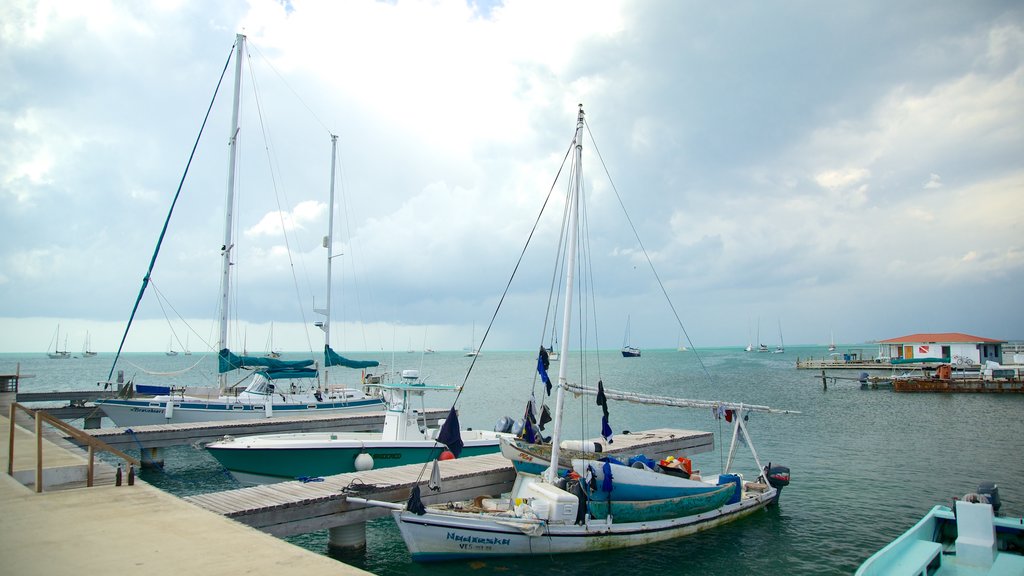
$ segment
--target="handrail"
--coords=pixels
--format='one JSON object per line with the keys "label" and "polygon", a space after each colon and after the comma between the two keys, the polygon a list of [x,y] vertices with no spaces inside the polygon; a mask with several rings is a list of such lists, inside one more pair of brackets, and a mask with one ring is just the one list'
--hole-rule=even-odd
{"label": "handrail", "polygon": [[93,487],[95,450],[107,451],[135,466],[140,466],[140,461],[113,447],[52,416],[41,410],[34,410],[15,402],[10,405],[10,424],[7,474],[13,477],[14,456],[15,418],[17,409],[20,409],[35,419],[36,453],[35,492],[42,492],[43,481],[42,476],[42,432],[41,427],[43,420],[84,444],[88,446],[87,487]]}

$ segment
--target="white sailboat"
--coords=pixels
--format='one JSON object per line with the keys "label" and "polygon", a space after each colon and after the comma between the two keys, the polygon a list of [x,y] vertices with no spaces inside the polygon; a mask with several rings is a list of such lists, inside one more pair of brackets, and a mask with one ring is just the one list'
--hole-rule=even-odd
{"label": "white sailboat", "polygon": [[628,315],[626,325],[623,345],[621,349],[621,355],[624,357],[641,357],[641,350],[638,348],[630,345],[630,318]]}
{"label": "white sailboat", "polygon": [[89,332],[87,331],[85,340],[83,346],[83,352],[82,354],[84,358],[89,358],[97,356],[97,352],[93,351],[91,345],[91,338]]}
{"label": "white sailboat", "polygon": [[476,344],[475,339],[475,321],[473,325],[472,337],[470,346],[464,348],[464,357],[475,357],[479,355],[480,351]]}
{"label": "white sailboat", "polygon": [[59,331],[60,327],[58,323],[52,343],[52,347],[48,349],[47,356],[51,359],[68,359],[72,357],[68,350],[67,343],[67,335],[65,335],[64,347],[61,349],[60,344]]}
{"label": "white sailboat", "polygon": [[281,352],[275,349],[273,343],[273,339],[274,323],[271,321],[270,328],[266,348],[265,356],[269,358],[281,358]]}
{"label": "white sailboat", "polygon": [[781,321],[780,319],[778,324],[779,330],[779,339],[780,343],[773,352],[775,354],[780,354],[785,352],[785,347],[781,327]]}
{"label": "white sailboat", "polygon": [[836,349],[836,345],[834,341],[834,333],[830,328],[830,343],[828,347],[828,351],[833,353]]}
{"label": "white sailboat", "polygon": [[[515,456],[521,448],[533,449],[531,426],[524,427],[524,440],[502,443],[502,452],[517,464],[547,465],[543,473],[518,465],[512,492],[502,498],[426,506],[419,500],[419,487],[414,487],[409,503],[402,505],[349,497],[349,502],[393,508],[393,516],[414,561],[426,561],[520,555],[543,555],[602,550],[642,545],[694,533],[749,515],[777,500],[780,489],[788,483],[788,468],[761,466],[744,422],[747,411],[778,412],[766,407],[629,394],[604,389],[600,381],[597,389],[569,383],[569,362],[559,363],[551,444],[544,444],[547,462],[528,453],[525,457]],[[561,428],[567,395],[594,395],[605,410],[602,428],[607,427],[607,399],[715,410],[726,414],[734,429],[725,473],[700,479],[655,471],[640,461],[641,466],[598,461],[593,453],[564,453],[561,444]],[[581,105],[574,138],[575,168],[565,171],[573,176],[573,185],[568,187],[568,251],[560,353],[566,355],[572,336],[572,316],[581,186],[579,170],[585,121]],[[739,440],[743,440],[750,449],[758,468],[752,482],[745,482],[740,474],[728,474]],[[549,383],[541,353],[537,368],[542,380]],[[577,474],[565,476],[570,469]]]}
{"label": "white sailboat", "polygon": [[169,341],[168,347],[165,353],[168,356],[176,356],[180,353],[174,349],[173,344],[173,336]]}
{"label": "white sailboat", "polygon": [[[142,398],[126,397],[99,400],[95,402],[117,426],[133,426],[151,424],[237,420],[280,416],[293,417],[333,414],[341,412],[383,410],[382,400],[359,389],[330,385],[326,371],[322,375],[313,359],[289,361],[271,358],[235,354],[228,348],[228,315],[231,291],[232,256],[236,240],[233,230],[233,211],[235,204],[236,161],[239,138],[239,101],[241,93],[241,77],[246,37],[238,33],[234,49],[234,79],[233,106],[229,136],[228,183],[224,233],[221,255],[221,298],[219,322],[218,351],[219,395],[210,398],[164,393]],[[357,362],[341,357],[325,346],[325,367],[340,365],[356,369],[378,365],[374,362]],[[240,391],[229,390],[227,372],[249,370],[250,375],[231,380],[249,383]],[[137,309],[146,288],[145,281],[136,302]],[[123,390],[126,396],[132,396],[135,390],[130,385]],[[120,348],[107,379],[112,376],[120,354]],[[156,258],[155,254],[145,278],[149,277]]]}

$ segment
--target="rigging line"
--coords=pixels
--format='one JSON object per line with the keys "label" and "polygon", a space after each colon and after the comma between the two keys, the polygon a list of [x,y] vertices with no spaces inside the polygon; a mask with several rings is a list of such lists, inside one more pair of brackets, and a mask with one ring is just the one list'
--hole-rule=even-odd
{"label": "rigging line", "polygon": [[143,372],[144,374],[152,376],[177,376],[188,372],[197,367],[206,357],[206,355],[202,355],[194,364],[180,370],[165,372],[152,371],[145,368],[126,359],[125,363]]}
{"label": "rigging line", "polygon": [[[352,277],[352,289],[355,294],[356,315],[359,321],[359,328],[362,338],[362,345],[364,350],[368,349],[367,343],[366,328],[367,323],[362,314],[361,294],[359,278],[365,275],[365,268],[360,272],[357,268],[361,260],[357,261],[355,247],[350,218],[351,210],[348,203],[347,189],[345,185],[344,168],[340,153],[336,151],[337,161],[338,179],[340,186],[341,207],[345,225],[347,244],[349,248],[349,258],[346,259],[350,266]],[[376,308],[371,291],[370,298],[371,302],[370,306],[374,317],[380,317],[376,312]],[[345,269],[342,265],[343,282],[342,286],[344,289],[344,275]],[[343,298],[341,304],[344,310],[346,302]]]}
{"label": "rigging line", "polygon": [[254,50],[277,76],[301,104],[321,126],[329,136],[333,134],[326,125],[312,110],[272,64],[271,60],[263,55],[256,44],[250,40],[246,43],[250,50]]}
{"label": "rigging line", "polygon": [[[527,250],[538,227],[545,210],[552,198],[558,180],[573,149],[574,142],[571,142],[566,152],[561,165],[553,180],[531,230],[498,302],[481,340],[478,350],[482,349],[499,311],[510,289],[512,283],[523,261]],[[466,385],[479,356],[473,356],[473,359],[467,371],[462,385],[457,393],[453,406],[457,403]]]}
{"label": "rigging line", "polygon": [[181,178],[162,228],[153,254],[131,314],[109,372],[107,380],[111,379],[122,351],[133,321],[149,282],[175,206],[178,200],[190,167],[213,107],[215,101],[235,49],[234,42],[221,74],[218,80],[212,97]]}
{"label": "rigging line", "polygon": [[260,128],[263,135],[264,149],[268,163],[271,167],[270,176],[278,211],[278,216],[286,249],[287,256],[296,296],[299,301],[299,311],[304,329],[308,348],[311,355],[314,353],[304,307],[301,303],[301,290],[297,279],[296,268],[290,245],[288,228],[285,221],[284,211],[282,207],[281,196],[284,195],[285,205],[291,205],[286,191],[283,187],[278,185],[278,179],[276,175],[281,172],[279,163],[272,147],[269,143],[271,139],[268,127],[264,119],[262,101],[260,97],[260,92],[253,69],[250,56],[249,64],[253,95],[255,100]]}
{"label": "rigging line", "polygon": [[[210,345],[202,336],[195,331],[184,317],[176,309],[169,299],[161,291],[155,281],[151,277],[150,282],[151,286],[157,296],[157,301],[166,319],[167,316],[164,307],[164,302],[173,311],[175,316],[185,324],[187,331],[195,334],[199,337],[201,342],[209,349]],[[180,339],[174,330],[172,325],[168,322],[175,340],[178,342],[179,346],[184,347]]]}
{"label": "rigging line", "polygon": [[593,145],[602,166],[618,201],[651,270],[679,326],[691,347],[709,383],[714,383],[710,373],[697,349],[693,344],[671,299],[647,251],[615,185],[605,162],[599,150],[588,123],[584,120]]}

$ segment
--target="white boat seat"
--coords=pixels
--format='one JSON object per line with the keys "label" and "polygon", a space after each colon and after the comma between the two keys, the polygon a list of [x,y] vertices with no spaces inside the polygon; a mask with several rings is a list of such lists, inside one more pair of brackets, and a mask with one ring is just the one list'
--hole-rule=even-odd
{"label": "white boat seat", "polygon": [[994,513],[991,505],[986,503],[972,503],[960,500],[956,502],[956,515],[958,536],[955,543],[957,559],[960,564],[987,568],[991,566],[995,558],[997,550],[996,532],[994,524]]}

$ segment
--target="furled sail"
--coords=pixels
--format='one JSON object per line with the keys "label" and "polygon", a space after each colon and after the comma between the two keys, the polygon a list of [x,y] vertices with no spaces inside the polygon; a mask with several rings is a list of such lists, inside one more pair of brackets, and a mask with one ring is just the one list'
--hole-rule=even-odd
{"label": "furled sail", "polygon": [[282,360],[274,358],[236,355],[226,348],[220,351],[218,355],[219,372],[223,373],[242,368],[263,367],[271,371],[291,370],[312,371],[315,375],[316,369],[308,368],[314,364],[314,360],[310,359],[300,360]]}
{"label": "furled sail", "polygon": [[341,356],[334,351],[329,345],[325,345],[325,366],[339,366],[356,369],[375,367],[379,366],[379,362],[371,360],[369,361],[358,361],[349,359]]}

